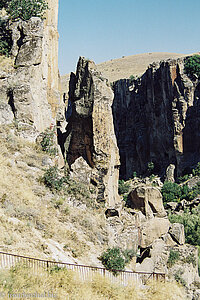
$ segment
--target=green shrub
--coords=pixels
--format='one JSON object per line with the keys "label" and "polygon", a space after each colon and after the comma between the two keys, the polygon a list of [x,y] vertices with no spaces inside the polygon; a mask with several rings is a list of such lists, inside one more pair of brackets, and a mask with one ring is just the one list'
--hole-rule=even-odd
{"label": "green shrub", "polygon": [[5,7],[6,10],[8,14],[12,21],[15,21],[21,19],[27,21],[25,20],[29,20],[32,17],[38,17],[43,18],[45,12],[48,7],[48,5],[46,1],[44,0],[8,0],[6,4],[7,5],[3,4],[1,6]]}
{"label": "green shrub", "polygon": [[190,177],[190,175],[188,174],[185,175],[180,177],[178,177],[178,183],[181,183],[187,181]]}
{"label": "green shrub", "polygon": [[114,248],[110,249],[110,248],[102,254],[100,258],[100,259],[105,267],[107,269],[113,272],[114,275],[117,275],[118,271],[123,270],[124,270],[125,266],[125,260],[120,249],[118,248]]}
{"label": "green shrub", "polygon": [[132,81],[135,80],[135,76],[134,75],[130,75],[129,79]]}
{"label": "green shrub", "polygon": [[127,203],[128,199],[128,194],[124,194],[123,197],[124,202]]}
{"label": "green shrub", "polygon": [[123,251],[123,255],[125,260],[125,264],[128,264],[130,262],[132,258],[136,256],[136,252],[132,249],[127,249]]}
{"label": "green shrub", "polygon": [[200,192],[200,185],[198,184],[194,187],[193,188],[189,188],[187,184],[180,186],[176,183],[169,182],[165,182],[161,190],[163,197],[163,201],[165,205],[168,202],[178,202],[183,199],[185,199],[189,201],[194,199]]}
{"label": "green shrub", "polygon": [[60,191],[62,189],[63,185],[63,184],[67,182],[67,177],[62,177],[59,173],[58,168],[55,166],[51,167],[48,167],[50,168],[46,170],[43,176],[43,177],[40,178],[41,182],[42,182],[48,187],[52,190],[55,190]]}
{"label": "green shrub", "polygon": [[149,178],[149,179],[151,182],[157,177],[153,174],[151,174]]}
{"label": "green shrub", "polygon": [[107,269],[111,271],[115,275],[117,275],[119,270],[124,270],[126,264],[128,264],[133,257],[137,255],[133,249],[128,249],[123,251],[119,248],[115,247],[114,248],[110,248],[101,255],[100,259],[105,267]]}
{"label": "green shrub", "polygon": [[198,162],[196,166],[192,171],[193,175],[196,176],[200,176],[200,162]]}
{"label": "green shrub", "polygon": [[181,215],[177,215],[173,214],[169,215],[169,219],[171,223],[180,223],[184,225],[186,243],[193,244],[191,245],[196,245],[200,246],[200,204],[197,208],[193,208],[191,211],[187,210],[182,214]]}
{"label": "green shrub", "polygon": [[184,273],[180,268],[174,275],[175,280],[179,283],[184,286],[186,286],[186,281],[182,278],[182,274]]}
{"label": "green shrub", "polygon": [[49,128],[44,131],[44,132],[40,134],[41,139],[40,143],[43,151],[44,151],[50,154],[51,155],[56,155],[57,153],[57,149],[55,145],[55,136],[56,134],[55,127],[51,127],[51,125]]}
{"label": "green shrub", "polygon": [[135,170],[133,173],[133,178],[136,178],[137,176],[137,172]]}
{"label": "green shrub", "polygon": [[184,66],[184,70],[187,75],[191,78],[193,79],[195,75],[199,78],[200,78],[200,55],[194,55],[190,57],[188,57],[185,61]]}
{"label": "green shrub", "polygon": [[0,55],[4,55],[8,57],[10,54],[12,46],[12,42],[11,31],[7,29],[7,23],[4,19],[0,18]]}
{"label": "green shrub", "polygon": [[184,258],[184,262],[189,264],[192,263],[193,267],[196,267],[196,260],[194,254],[189,254],[188,256]]}
{"label": "green shrub", "polygon": [[155,167],[153,162],[148,162],[147,169],[148,173],[151,174],[152,174],[152,173],[154,169],[154,167]]}
{"label": "green shrub", "polygon": [[182,195],[181,188],[178,184],[170,182],[165,182],[162,187],[161,191],[163,198],[163,200],[164,204],[168,202],[176,202],[180,201],[181,195]]}
{"label": "green shrub", "polygon": [[180,258],[180,254],[179,252],[172,249],[170,249],[170,252],[169,257],[167,263],[169,267],[170,265],[170,267],[176,263]]}
{"label": "green shrub", "polygon": [[129,191],[130,185],[123,180],[119,180],[118,185],[118,192],[120,195],[123,194],[127,193]]}

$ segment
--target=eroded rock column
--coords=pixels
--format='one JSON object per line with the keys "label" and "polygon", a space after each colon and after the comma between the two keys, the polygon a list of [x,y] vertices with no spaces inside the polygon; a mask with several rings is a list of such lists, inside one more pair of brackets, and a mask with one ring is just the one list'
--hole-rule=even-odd
{"label": "eroded rock column", "polygon": [[113,93],[107,80],[102,77],[101,73],[98,72],[94,63],[86,60],[84,58],[80,57],[77,68],[76,75],[72,73],[70,80],[69,103],[72,109],[70,117],[68,112],[69,121],[66,132],[65,141],[66,158],[70,168],[80,156],[84,159],[90,167],[92,175],[96,182],[98,190],[97,202],[105,202],[107,207],[114,206],[118,203],[118,181],[119,157],[114,130],[111,106],[113,101]]}

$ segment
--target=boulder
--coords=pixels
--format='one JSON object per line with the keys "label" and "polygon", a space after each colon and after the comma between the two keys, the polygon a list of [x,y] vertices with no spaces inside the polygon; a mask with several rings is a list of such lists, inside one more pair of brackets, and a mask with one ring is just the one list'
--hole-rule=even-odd
{"label": "boulder", "polygon": [[72,179],[77,179],[77,180],[86,184],[88,184],[90,183],[90,179],[92,174],[92,169],[83,158],[84,157],[80,157],[71,165],[71,169],[70,176]]}
{"label": "boulder", "polygon": [[10,124],[14,120],[14,116],[10,106],[6,103],[0,103],[0,125]]}
{"label": "boulder", "polygon": [[167,167],[166,171],[166,175],[165,180],[166,182],[170,182],[174,183],[175,182],[174,175],[175,165],[171,164]]}
{"label": "boulder", "polygon": [[132,208],[140,210],[147,218],[152,218],[154,215],[158,217],[165,217],[166,213],[163,205],[162,196],[161,192],[156,188],[151,186],[149,186],[141,185],[137,187],[130,193],[129,197],[131,205]]}
{"label": "boulder", "polygon": [[169,229],[170,225],[170,223],[168,219],[166,218],[156,218],[158,217],[147,220],[145,223],[144,222],[141,226],[140,229],[140,244],[139,242],[140,247],[145,248],[146,248],[151,245],[154,241],[155,240],[159,238],[163,235],[167,233]]}
{"label": "boulder", "polygon": [[172,237],[178,244],[183,245],[185,242],[185,236],[184,229],[184,225],[183,225],[179,223],[173,223],[170,228],[169,231],[169,232]]}

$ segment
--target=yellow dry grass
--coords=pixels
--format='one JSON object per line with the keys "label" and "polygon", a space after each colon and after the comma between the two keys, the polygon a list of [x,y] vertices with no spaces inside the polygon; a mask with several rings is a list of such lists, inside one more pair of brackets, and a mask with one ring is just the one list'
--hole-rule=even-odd
{"label": "yellow dry grass", "polygon": [[0,55],[0,71],[8,72],[12,70],[14,70],[13,67],[13,63],[14,63],[13,59],[2,55]]}
{"label": "yellow dry grass", "polygon": [[8,271],[1,272],[0,279],[1,292],[4,293],[4,299],[8,299],[8,294],[12,295],[14,294],[18,295],[23,293],[32,295],[37,293],[41,295],[45,293],[53,296],[59,300],[67,299],[82,300],[97,300],[101,299],[120,300],[130,299],[139,300],[145,299],[146,300],[184,300],[186,297],[182,287],[181,287],[175,282],[170,283],[154,282],[144,288],[140,288],[135,285],[131,284],[125,287],[116,284],[112,284],[108,279],[98,275],[93,276],[90,281],[81,281],[77,273],[66,269],[54,270],[48,272],[41,269],[36,275],[31,269],[20,265]]}
{"label": "yellow dry grass", "polygon": [[187,54],[168,53],[162,52],[154,52],[152,53],[147,53],[128,56],[104,62],[97,65],[98,68],[103,74],[111,82],[121,79],[128,78],[132,75],[135,76],[140,76],[145,72],[149,65],[150,64],[154,62],[159,62],[163,60],[171,59],[175,59],[187,56]]}

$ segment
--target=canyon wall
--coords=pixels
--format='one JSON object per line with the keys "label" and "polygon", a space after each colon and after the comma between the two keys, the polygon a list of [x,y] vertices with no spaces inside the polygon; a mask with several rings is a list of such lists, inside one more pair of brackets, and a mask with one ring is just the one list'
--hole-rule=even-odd
{"label": "canyon wall", "polygon": [[200,160],[200,151],[199,124],[200,120],[199,115],[199,108],[200,85],[197,81],[191,81],[184,73],[184,59],[170,60],[150,65],[146,72],[139,78],[135,80],[127,79],[119,80],[113,83],[114,95],[115,95],[112,108],[113,114],[115,132],[119,149],[121,165],[120,174],[121,178],[127,179],[133,176],[133,171],[143,175],[147,170],[148,162],[153,162],[155,167],[153,172],[163,176],[168,165],[172,163],[176,165],[176,175],[180,175],[182,171],[190,171],[192,167]]}
{"label": "canyon wall", "polygon": [[[46,14],[46,19],[42,20],[36,16],[27,21],[19,21],[8,24],[12,37],[12,53],[13,65],[6,69],[0,65],[0,86],[1,92],[0,96],[1,106],[1,124],[5,123],[11,123],[14,119],[22,136],[34,140],[38,134],[55,122],[56,111],[60,101],[60,96],[58,90],[58,37],[57,28],[58,0],[49,1],[49,8]],[[8,120],[6,117],[6,112],[10,111]]]}

